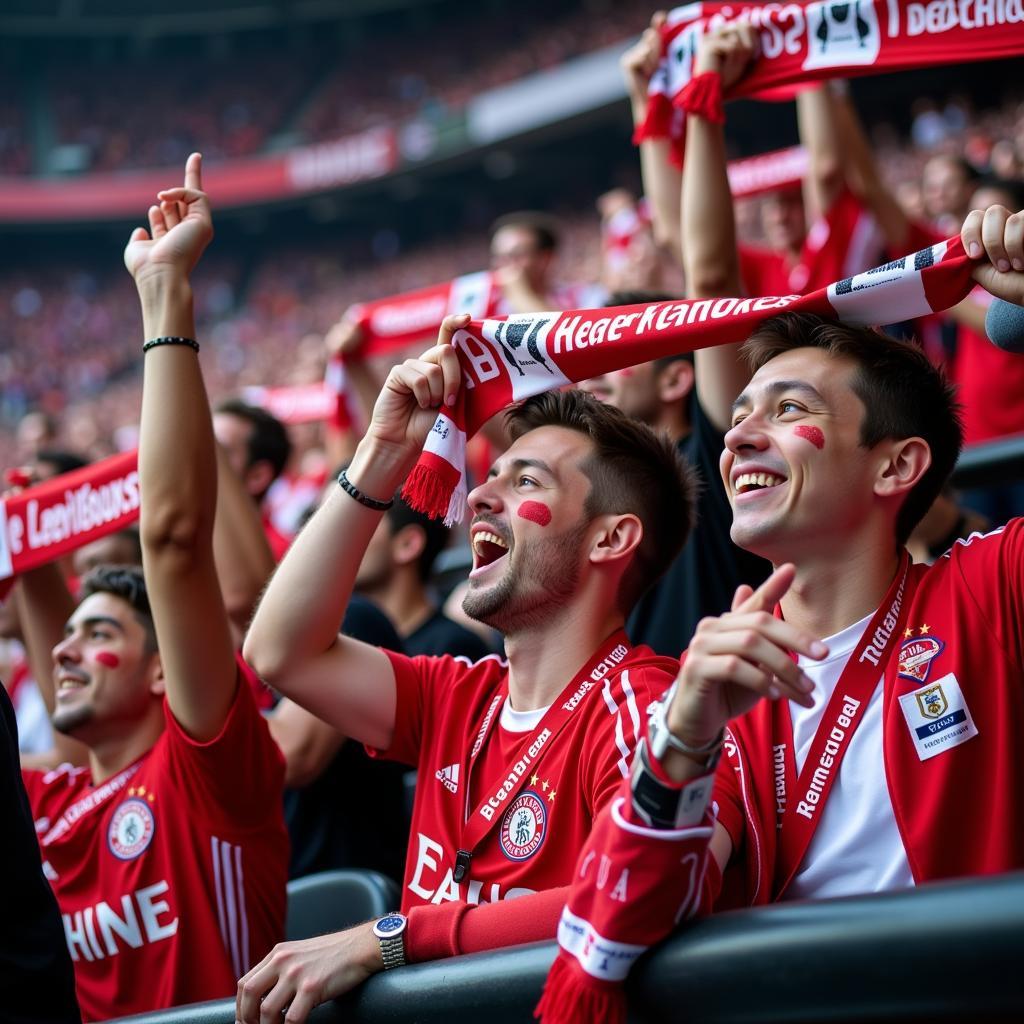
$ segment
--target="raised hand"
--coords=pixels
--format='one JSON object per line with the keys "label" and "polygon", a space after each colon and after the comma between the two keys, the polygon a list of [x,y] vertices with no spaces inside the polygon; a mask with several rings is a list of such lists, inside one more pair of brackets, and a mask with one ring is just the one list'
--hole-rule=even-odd
{"label": "raised hand", "polygon": [[992,295],[1020,305],[1024,305],[1024,211],[1013,213],[1003,206],[991,206],[984,210],[970,211],[963,225],[961,239],[968,254],[974,258],[987,257],[986,261],[979,263],[973,270],[973,278]]}
{"label": "raised hand", "polygon": [[179,280],[186,280],[213,236],[212,220],[208,198],[202,190],[201,173],[202,159],[200,153],[192,153],[187,160],[183,186],[163,190],[157,194],[158,203],[150,207],[148,212],[149,230],[139,227],[133,231],[124,253],[125,265],[139,286],[156,275],[166,275]]}
{"label": "raised hand", "polygon": [[796,569],[790,564],[782,565],[755,591],[745,584],[737,590],[730,613],[700,621],[679,676],[679,684],[668,712],[668,723],[674,734],[694,748],[710,743],[728,721],[744,713],[763,698],[787,698],[809,708],[812,684],[790,656],[791,651],[819,660],[829,653],[821,640],[772,615],[773,608],[792,585]]}
{"label": "raised hand", "polygon": [[747,70],[757,51],[757,36],[751,25],[745,21],[733,21],[703,35],[699,42],[693,71],[694,75],[711,71],[719,73],[723,90],[727,90],[739,80]]}
{"label": "raised hand", "polygon": [[666,15],[664,11],[657,11],[652,17],[649,27],[645,30],[638,41],[624,53],[620,60],[620,67],[632,102],[645,102],[649,83],[661,59],[662,51],[660,30],[665,23]]}
{"label": "raised hand", "polygon": [[374,407],[366,437],[369,442],[397,451],[405,459],[418,457],[428,433],[436,420],[438,410],[454,406],[461,383],[462,372],[452,340],[456,331],[466,326],[470,318],[469,314],[447,316],[442,323],[437,344],[420,357],[407,360],[390,371]]}

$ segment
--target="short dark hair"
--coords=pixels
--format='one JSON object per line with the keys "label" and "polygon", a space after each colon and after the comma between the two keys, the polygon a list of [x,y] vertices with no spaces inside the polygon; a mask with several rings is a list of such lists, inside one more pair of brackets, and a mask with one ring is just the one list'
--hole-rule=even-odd
{"label": "short dark hair", "polygon": [[489,238],[493,239],[499,230],[508,227],[518,227],[530,231],[534,236],[538,250],[552,252],[558,248],[559,242],[559,234],[553,218],[539,211],[518,211],[501,216],[492,223],[489,233]]}
{"label": "short dark hair", "polygon": [[[604,304],[604,308],[662,302],[677,301],[680,296],[654,290],[640,289],[620,289],[611,293]],[[694,365],[694,357],[692,352],[675,354],[658,357],[653,362],[655,372],[659,373],[668,366],[677,361],[686,361]]]}
{"label": "short dark hair", "polygon": [[963,430],[954,387],[914,342],[895,339],[874,328],[847,325],[812,314],[785,313],[763,322],[743,345],[742,352],[754,373],[777,355],[803,347],[821,348],[834,357],[845,357],[858,364],[851,386],[865,408],[860,441],[868,449],[883,440],[922,437],[931,450],[931,465],[906,498],[895,521],[897,546],[902,546],[941,491],[953,469],[963,445]]}
{"label": "short dark hair", "polygon": [[284,424],[270,413],[263,409],[249,404],[237,398],[223,400],[215,408],[216,413],[234,416],[247,421],[253,427],[248,440],[248,467],[259,461],[266,461],[271,464],[275,481],[283,471],[291,455],[292,445]]}
{"label": "short dark hair", "polygon": [[101,565],[95,567],[83,578],[81,586],[81,600],[98,593],[106,593],[120,598],[132,607],[137,619],[146,632],[146,649],[151,652],[157,650],[156,634],[145,581],[141,567],[132,565]]}
{"label": "short dark hair", "polygon": [[1024,181],[1016,178],[1012,179],[1003,178],[993,174],[986,174],[978,177],[972,185],[975,192],[982,189],[997,190],[1003,192],[1010,201],[1009,206],[1012,213],[1024,209]]}
{"label": "short dark hair", "polygon": [[619,608],[627,614],[639,598],[657,581],[683,547],[695,518],[696,477],[667,435],[658,434],[641,422],[579,390],[544,392],[512,407],[506,415],[507,428],[514,439],[543,426],[559,426],[581,433],[592,442],[594,449],[581,466],[592,484],[584,510],[590,519],[603,514],[636,513],[643,526],[643,537],[632,562],[623,577],[618,597]]}
{"label": "short dark hair", "polygon": [[450,532],[441,519],[433,519],[427,515],[412,508],[396,493],[393,504],[385,514],[390,534],[392,537],[408,526],[418,526],[425,534],[425,543],[418,559],[417,566],[420,579],[425,582],[429,579],[436,559],[448,544]]}

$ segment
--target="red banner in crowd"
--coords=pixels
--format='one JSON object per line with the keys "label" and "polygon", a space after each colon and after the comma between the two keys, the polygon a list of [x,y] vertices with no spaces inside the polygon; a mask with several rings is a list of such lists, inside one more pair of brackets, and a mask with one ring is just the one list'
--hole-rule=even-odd
{"label": "red banner in crowd", "polygon": [[732,161],[728,164],[728,174],[731,192],[734,198],[749,198],[769,192],[794,187],[800,185],[808,169],[809,161],[806,149],[802,146],[796,146],[748,158]]}
{"label": "red banner in crowd", "polygon": [[726,99],[756,96],[775,98],[793,94],[797,87],[818,80],[893,72],[916,68],[1004,58],[1024,54],[1024,0],[858,0],[851,2],[808,0],[778,4],[719,2],[691,3],[670,11],[663,32],[664,58],[650,81],[647,117],[637,138],[681,137],[682,119],[673,115],[675,101],[691,78],[699,37],[727,21],[744,20],[757,30],[760,54],[752,69],[728,92]]}
{"label": "red banner in crowd", "polygon": [[0,581],[55,560],[92,541],[127,527],[138,519],[140,503],[137,451],[116,455],[46,481],[0,501]]}
{"label": "red banner in crowd", "polygon": [[475,317],[492,316],[501,294],[490,272],[482,271],[460,276],[451,281],[422,288],[414,291],[360,304],[350,308],[347,315],[355,320],[363,330],[364,339],[360,354],[372,355],[409,345],[435,336],[444,317],[452,313],[469,312]]}
{"label": "red banner in crowd", "polygon": [[242,388],[242,398],[249,404],[265,410],[282,422],[288,424],[297,424],[327,420],[335,415],[336,395],[324,382],[315,384],[273,387],[253,386]]}
{"label": "red banner in crowd", "polygon": [[[204,186],[216,208],[221,209],[303,195],[380,177],[392,172],[398,165],[397,138],[392,128],[379,128],[335,141],[293,149],[284,153],[203,165]],[[17,222],[98,220],[113,217],[138,218],[154,200],[155,194],[181,178],[179,168],[156,170],[89,174],[75,179],[41,180],[22,178],[0,178],[0,221]]]}

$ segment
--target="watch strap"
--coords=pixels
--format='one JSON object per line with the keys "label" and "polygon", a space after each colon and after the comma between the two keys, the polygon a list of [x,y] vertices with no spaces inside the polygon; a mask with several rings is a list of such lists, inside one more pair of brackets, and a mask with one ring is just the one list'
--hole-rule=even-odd
{"label": "watch strap", "polygon": [[652,828],[677,830],[697,826],[702,821],[711,798],[715,776],[713,769],[680,785],[667,784],[659,778],[651,766],[645,740],[640,741],[631,773],[631,791],[633,808],[641,819]]}

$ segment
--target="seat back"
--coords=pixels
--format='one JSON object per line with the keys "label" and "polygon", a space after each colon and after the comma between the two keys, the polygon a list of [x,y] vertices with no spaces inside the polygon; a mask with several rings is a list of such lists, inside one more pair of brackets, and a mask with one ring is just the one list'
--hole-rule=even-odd
{"label": "seat back", "polygon": [[314,874],[290,881],[287,888],[286,938],[290,941],[338,931],[397,909],[400,903],[398,886],[393,880],[377,872],[366,870],[334,870]]}

